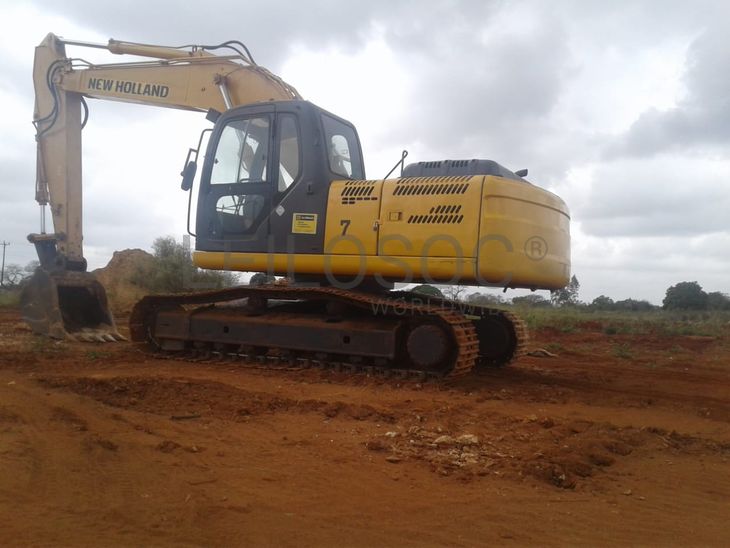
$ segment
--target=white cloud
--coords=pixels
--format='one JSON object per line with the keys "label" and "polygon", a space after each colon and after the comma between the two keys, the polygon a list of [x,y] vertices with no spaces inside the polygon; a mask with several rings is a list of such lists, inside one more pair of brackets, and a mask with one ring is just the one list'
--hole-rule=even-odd
{"label": "white cloud", "polygon": [[400,149],[391,145],[392,127],[383,121],[398,119],[409,106],[409,99],[414,93],[409,73],[383,38],[382,31],[374,25],[371,39],[356,53],[346,53],[333,46],[323,50],[314,50],[304,45],[292,47],[293,53],[282,67],[281,76],[288,82],[302,82],[296,88],[305,98],[350,121],[356,126],[362,143],[368,176],[377,178],[385,175],[400,156]]}
{"label": "white cloud", "polygon": [[[168,1],[152,3],[135,0],[114,4],[73,0],[64,3],[36,0],[36,4],[0,4],[0,46],[3,50],[0,102],[3,106],[0,192],[0,238],[12,240],[10,262],[26,263],[35,256],[24,235],[37,229],[37,209],[32,200],[35,159],[33,138],[31,68],[34,47],[48,30],[72,38],[101,42],[113,38],[175,44],[243,39],[257,59],[293,83],[308,99],[354,122],[360,130],[369,177],[382,177],[398,159],[402,148],[410,150],[409,161],[464,157],[492,158],[514,169],[529,167],[531,180],[562,195],[573,213],[573,262],[585,301],[604,293],[616,298],[646,298],[659,303],[667,286],[683,280],[697,280],[708,290],[728,291],[726,273],[730,267],[730,229],[727,224],[730,166],[727,156],[729,117],[727,3],[703,0],[693,3],[618,2],[600,3],[567,0],[549,5],[532,0],[504,3],[431,1],[362,3],[212,0],[207,10],[227,17],[201,18],[199,10]],[[116,248],[148,246],[156,235],[184,233],[187,200],[178,187],[182,158],[207,122],[196,114],[90,101],[91,119],[84,133],[86,250],[91,267],[101,266]],[[99,60],[101,52],[83,52]]]}
{"label": "white cloud", "polygon": [[584,181],[583,190],[590,189],[583,201],[579,213],[587,233],[605,237],[620,236],[689,236],[728,230],[727,213],[730,209],[730,160],[689,154],[679,155],[666,154],[646,159],[617,159],[611,162],[594,165],[590,176]]}

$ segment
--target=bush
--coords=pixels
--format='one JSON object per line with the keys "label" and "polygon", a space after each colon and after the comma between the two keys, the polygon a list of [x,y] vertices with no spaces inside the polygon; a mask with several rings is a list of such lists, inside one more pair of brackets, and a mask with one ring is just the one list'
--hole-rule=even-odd
{"label": "bush", "polygon": [[730,310],[730,297],[726,294],[719,292],[710,292],[707,296],[707,309],[712,310]]}
{"label": "bush", "polygon": [[568,285],[561,289],[551,291],[551,301],[553,305],[559,307],[577,305],[579,302],[579,295],[580,283],[574,274],[570,279]]}
{"label": "bush", "polygon": [[543,297],[542,296],[533,294],[519,297],[514,297],[512,300],[512,304],[516,306],[521,306],[543,308],[547,308],[551,307],[551,302]]}
{"label": "bush", "polygon": [[219,289],[235,285],[238,281],[238,274],[225,271],[201,270],[193,264],[189,249],[182,244],[177,242],[174,237],[158,237],[153,243],[153,252],[154,260],[151,265],[140,267],[133,275],[132,282],[148,291],[155,292],[184,292],[193,289]]}
{"label": "bush", "polygon": [[645,300],[637,300],[629,298],[624,300],[618,301],[615,302],[612,309],[620,311],[651,311],[658,308],[658,307]]}
{"label": "bush", "polygon": [[614,306],[614,302],[612,298],[602,295],[593,300],[589,306],[597,310],[612,310]]}

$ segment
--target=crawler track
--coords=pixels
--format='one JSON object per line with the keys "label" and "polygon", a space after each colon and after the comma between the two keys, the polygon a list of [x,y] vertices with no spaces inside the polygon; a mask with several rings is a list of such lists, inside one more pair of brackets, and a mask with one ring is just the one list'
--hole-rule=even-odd
{"label": "crawler track", "polygon": [[[310,288],[272,285],[259,287],[240,287],[204,293],[144,297],[135,307],[129,322],[132,341],[151,343],[166,355],[201,361],[212,359],[244,360],[265,367],[320,367],[385,376],[442,379],[455,379],[466,375],[477,365],[505,365],[523,354],[527,336],[523,323],[507,312],[403,292],[373,294],[330,288]],[[379,348],[380,339],[390,341]]]}

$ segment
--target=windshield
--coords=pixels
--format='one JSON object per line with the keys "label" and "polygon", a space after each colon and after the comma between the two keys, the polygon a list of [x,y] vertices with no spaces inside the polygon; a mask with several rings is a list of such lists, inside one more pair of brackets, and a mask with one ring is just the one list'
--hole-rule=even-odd
{"label": "windshield", "polygon": [[221,184],[251,182],[263,182],[266,177],[266,167],[268,159],[268,152],[270,125],[268,117],[254,117],[231,121],[224,127],[217,146],[211,178],[211,184]]}

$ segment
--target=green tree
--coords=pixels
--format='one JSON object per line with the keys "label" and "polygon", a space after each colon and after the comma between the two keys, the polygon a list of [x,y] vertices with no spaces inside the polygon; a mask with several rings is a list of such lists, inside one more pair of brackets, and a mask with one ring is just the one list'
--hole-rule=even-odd
{"label": "green tree", "polygon": [[628,311],[649,311],[653,310],[658,307],[645,300],[637,300],[629,298],[624,300],[616,301],[613,306],[613,310]]}
{"label": "green tree", "polygon": [[603,295],[595,298],[592,302],[590,306],[595,309],[600,310],[610,310],[614,308],[614,301],[610,297]]}
{"label": "green tree", "polygon": [[668,310],[706,310],[708,303],[708,295],[702,289],[698,282],[693,281],[691,282],[681,282],[668,288],[663,303],[663,307]]}
{"label": "green tree", "polygon": [[710,292],[707,296],[707,308],[710,310],[730,310],[730,297],[726,294],[719,292]]}
{"label": "green tree", "polygon": [[567,286],[561,289],[551,291],[551,301],[553,305],[558,307],[575,305],[579,302],[578,297],[580,284],[576,276],[573,274]]}
{"label": "green tree", "polygon": [[235,285],[238,281],[238,274],[226,271],[201,270],[193,264],[189,249],[181,243],[177,242],[173,236],[156,238],[152,245],[154,260],[150,265],[139,268],[133,277],[132,281],[144,289],[155,292],[183,292],[195,289],[218,289]]}
{"label": "green tree", "polygon": [[257,272],[251,276],[248,285],[253,286],[258,286],[270,284],[276,282],[276,277],[263,272]]}
{"label": "green tree", "polygon": [[461,285],[448,285],[443,287],[443,293],[446,298],[455,301],[462,301],[464,297],[468,287]]}
{"label": "green tree", "polygon": [[444,296],[440,289],[432,285],[427,284],[423,284],[415,287],[410,290],[411,292],[420,293],[420,294],[433,297],[444,298]]}
{"label": "green tree", "polygon": [[14,288],[19,287],[23,280],[25,279],[26,275],[23,268],[16,264],[6,264],[3,276],[3,282],[2,286],[6,288]]}

